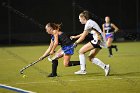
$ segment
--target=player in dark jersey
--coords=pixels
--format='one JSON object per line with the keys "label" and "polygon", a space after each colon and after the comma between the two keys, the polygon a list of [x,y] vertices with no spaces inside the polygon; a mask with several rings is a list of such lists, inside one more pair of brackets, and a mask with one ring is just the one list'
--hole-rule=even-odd
{"label": "player in dark jersey", "polygon": [[[48,75],[50,76],[47,77],[53,77],[57,76],[57,69],[58,63],[58,59],[62,57],[64,58],[64,66],[66,67],[80,65],[80,61],[70,61],[71,55],[75,54],[74,53],[73,43],[72,42],[70,38],[63,32],[61,30],[60,24],[50,23],[48,23],[45,28],[47,33],[51,35],[51,40],[50,45],[49,47],[43,55],[44,56],[42,56],[38,59],[42,59],[43,60],[47,55],[51,55],[56,54],[55,55],[52,59],[52,73]],[[61,49],[60,49],[55,53],[55,50],[58,45],[61,45]]]}
{"label": "player in dark jersey", "polygon": [[102,26],[103,30],[103,32],[105,35],[107,43],[107,45],[109,52],[109,57],[112,57],[113,56],[112,49],[113,48],[115,48],[116,51],[118,51],[118,49],[116,45],[112,45],[112,44],[114,37],[114,32],[117,32],[119,30],[117,26],[116,26],[112,23],[110,21],[110,17],[106,16],[105,18],[105,22]]}

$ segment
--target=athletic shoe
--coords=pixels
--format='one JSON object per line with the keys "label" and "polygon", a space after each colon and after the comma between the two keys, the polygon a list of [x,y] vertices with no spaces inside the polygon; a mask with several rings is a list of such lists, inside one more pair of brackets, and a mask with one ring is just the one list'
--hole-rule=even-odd
{"label": "athletic shoe", "polygon": [[112,57],[114,55],[110,55],[107,57]]}
{"label": "athletic shoe", "polygon": [[110,66],[108,65],[110,64],[106,65],[104,70],[105,72],[105,76],[108,76],[110,71]]}
{"label": "athletic shoe", "polygon": [[74,73],[75,74],[84,74],[88,73],[84,70],[80,70]]}
{"label": "athletic shoe", "polygon": [[47,76],[50,77],[56,77],[57,75],[57,73],[53,74],[54,73],[51,73]]}

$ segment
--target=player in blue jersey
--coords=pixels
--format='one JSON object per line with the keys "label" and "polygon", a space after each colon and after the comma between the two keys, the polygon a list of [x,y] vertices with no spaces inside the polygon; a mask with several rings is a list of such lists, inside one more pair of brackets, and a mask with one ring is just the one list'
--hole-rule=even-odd
{"label": "player in blue jersey", "polygon": [[[66,67],[80,65],[80,62],[78,61],[70,61],[71,55],[75,54],[74,53],[74,50],[72,40],[63,32],[61,30],[60,24],[50,23],[48,23],[45,28],[47,33],[51,35],[51,40],[50,45],[48,49],[47,48],[46,52],[39,58],[43,60],[47,55],[51,55],[56,54],[55,55],[52,59],[52,73],[48,75],[50,76],[47,77],[53,77],[57,76],[57,69],[58,63],[58,59],[62,57],[64,58],[64,66]],[[60,49],[55,53],[55,50],[58,45],[61,45],[61,49]]]}
{"label": "player in blue jersey", "polygon": [[112,44],[114,37],[114,33],[118,31],[119,30],[117,26],[116,26],[112,23],[110,21],[110,17],[108,16],[105,17],[105,22],[102,26],[103,30],[104,35],[105,34],[106,39],[107,43],[106,41],[109,52],[109,57],[112,57],[113,56],[112,49],[113,48],[115,48],[116,51],[118,51],[118,49],[116,45],[112,45]]}

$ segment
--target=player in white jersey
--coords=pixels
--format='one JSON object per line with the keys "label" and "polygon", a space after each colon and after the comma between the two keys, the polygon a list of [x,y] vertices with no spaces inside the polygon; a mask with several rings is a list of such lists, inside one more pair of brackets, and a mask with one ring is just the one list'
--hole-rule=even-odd
{"label": "player in white jersey", "polygon": [[93,63],[97,65],[102,68],[105,72],[105,76],[108,76],[110,70],[110,66],[105,64],[100,60],[97,58],[95,58],[95,57],[101,49],[101,47],[106,47],[105,43],[105,39],[103,34],[98,24],[94,21],[90,19],[89,18],[89,12],[87,11],[83,11],[81,14],[80,12],[79,19],[81,23],[81,24],[85,24],[85,27],[83,33],[79,34],[81,35],[73,36],[70,37],[75,39],[78,38],[74,44],[74,46],[75,46],[84,40],[86,36],[90,33],[91,33],[94,39],[89,42],[82,47],[79,51],[80,67],[82,68],[78,71],[74,73],[77,74],[84,74],[88,73],[86,71],[86,62],[85,53],[89,51],[90,51],[89,56],[89,60]]}

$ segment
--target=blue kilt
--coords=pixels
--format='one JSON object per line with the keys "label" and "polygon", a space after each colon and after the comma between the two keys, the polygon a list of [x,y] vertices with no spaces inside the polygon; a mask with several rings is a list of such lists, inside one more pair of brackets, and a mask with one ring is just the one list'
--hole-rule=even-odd
{"label": "blue kilt", "polygon": [[74,54],[74,50],[73,45],[68,45],[66,46],[62,46],[62,50],[64,51],[64,54],[73,55]]}

